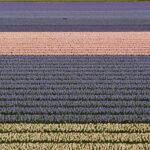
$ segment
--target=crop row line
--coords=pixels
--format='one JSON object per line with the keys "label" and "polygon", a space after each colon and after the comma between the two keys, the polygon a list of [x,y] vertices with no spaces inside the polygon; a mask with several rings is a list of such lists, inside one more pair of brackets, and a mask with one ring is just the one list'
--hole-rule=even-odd
{"label": "crop row line", "polygon": [[51,131],[43,129],[45,130],[41,131],[32,131],[24,129],[26,130],[23,129],[22,131],[13,130],[15,131],[11,131],[7,130],[9,131],[4,131],[0,129],[0,133],[11,133],[9,134],[14,133],[23,133],[21,134],[26,133],[119,133],[117,134],[124,133],[130,133],[128,134],[137,133],[150,133],[150,131],[91,131],[93,130],[89,131],[84,130],[80,131],[72,130],[70,128],[70,132],[69,130],[67,131],[55,130]]}
{"label": "crop row line", "polygon": [[[59,99],[53,99],[37,98],[37,99],[33,97],[34,98],[21,98],[23,99],[17,98],[0,98],[0,101],[13,101],[11,102],[16,101],[41,101],[45,102],[46,101],[51,101],[49,102],[53,101],[55,102],[60,101],[64,101],[62,102],[66,101],[71,102],[77,101],[81,102],[79,101],[84,101],[89,102],[87,101],[92,102],[96,102],[100,101],[98,102],[104,101],[108,102],[113,101],[113,102],[118,101],[122,101],[120,100],[127,101],[142,102],[150,102],[150,98],[149,97],[147,98],[142,98],[144,99],[139,98],[131,99],[121,98],[115,99],[111,98],[113,99],[106,99],[108,98],[100,99],[101,98],[97,99],[93,98],[95,99],[88,99],[90,98],[84,99],[74,99],[66,98],[57,100]],[[29,100],[30,99],[32,100]]]}
{"label": "crop row line", "polygon": [[84,115],[150,115],[150,111],[149,113],[133,112],[118,112],[120,113],[114,112],[46,112],[48,113],[42,112],[25,112],[22,111],[18,112],[0,112],[0,115],[7,115],[5,116],[10,115],[34,115],[32,116],[37,115],[62,115],[60,116],[67,115],[81,115],[79,116]]}
{"label": "crop row line", "polygon": [[20,143],[24,144],[35,143],[33,144],[39,143],[37,144],[41,143],[45,144],[46,143],[51,143],[56,144],[54,143],[58,144],[63,143],[69,144],[74,143],[79,144],[83,143],[81,144],[91,144],[89,143],[93,144],[97,144],[95,143],[100,144],[100,143],[103,144],[149,144],[149,142],[143,142],[145,141],[137,142],[123,141],[124,142],[120,141],[119,142],[115,141],[111,142],[113,141],[102,141],[104,142],[96,141],[83,141],[85,140],[79,141],[62,141],[56,142],[58,141],[51,141],[53,140],[49,141],[44,140],[42,141],[37,140],[39,141],[27,141],[29,142],[25,141],[13,140],[15,141],[0,141],[0,144],[7,144]]}
{"label": "crop row line", "polygon": [[[113,81],[112,79],[113,82],[109,82],[107,81],[106,83],[106,80],[104,80],[100,82],[99,80],[97,81],[94,80],[89,82],[81,82],[83,83],[79,82],[80,83],[75,82],[71,82],[69,83],[65,81],[66,82],[61,82],[63,81],[59,82],[57,80],[57,82],[55,81],[54,83],[53,79],[50,83],[49,80],[39,80],[36,84],[35,80],[33,83],[32,80],[29,82],[28,81],[23,83],[21,82],[22,83],[17,82],[20,80],[16,80],[15,83],[12,83],[11,82],[11,80],[7,82],[6,83],[7,79],[5,82],[1,81],[0,82],[3,86],[4,83],[4,86],[11,86],[11,83],[12,85],[12,86],[14,85],[18,85],[18,86],[22,85],[26,86],[25,85],[35,86],[33,85],[38,86],[36,85],[45,86],[43,85],[48,86],[46,85],[50,86],[50,85],[54,86],[58,85],[57,86],[81,86],[79,85],[84,86],[82,85],[87,86],[91,86],[91,84],[93,85],[94,83],[94,86],[103,85],[112,85],[113,87],[113,84],[118,85],[116,86],[123,85],[136,85],[136,87],[138,83],[139,84],[145,86],[145,85],[148,86],[149,84],[149,82],[147,81],[144,82],[142,79],[142,81],[138,80],[124,80],[128,82],[120,82],[123,80],[118,80],[118,83],[116,79],[114,83],[114,79]],[[27,80],[22,80],[25,81]],[[130,82],[133,81],[135,82]],[[43,82],[40,82],[41,81]]]}
{"label": "crop row line", "polygon": [[82,108],[97,108],[101,107],[108,108],[117,108],[115,109],[120,108],[148,108],[150,107],[150,103],[148,106],[147,104],[143,105],[136,105],[138,104],[132,105],[127,105],[129,106],[123,105],[119,105],[121,104],[114,106],[107,105],[103,105],[99,104],[101,105],[95,105],[97,104],[93,105],[92,104],[86,105],[61,105],[63,104],[57,105],[39,105],[41,104],[37,105],[22,105],[14,104],[10,105],[6,104],[7,105],[0,105],[0,108],[4,108],[2,107],[7,108],[12,107],[16,108],[14,107],[21,108],[19,107],[27,108],[25,107],[33,108],[37,108],[35,107],[42,108],[77,108],[75,107]]}
{"label": "crop row line", "polygon": [[91,95],[97,96],[101,95],[101,96],[105,95],[112,96],[110,95],[115,95],[119,93],[120,93],[121,96],[127,95],[126,96],[130,95],[130,96],[142,94],[142,96],[150,95],[150,94],[149,90],[147,90],[131,91],[133,90],[129,91],[130,90],[123,91],[119,90],[115,91],[111,90],[107,91],[81,91],[83,90],[77,91],[66,91],[68,90],[56,91],[53,90],[49,91],[37,91],[39,90],[35,91],[11,91],[5,90],[7,91],[0,91],[0,96],[10,95],[14,95],[18,96],[25,95],[27,94],[28,96],[33,95],[33,96],[36,95],[42,95],[40,96],[44,95],[46,96],[48,95],[53,96],[58,95],[58,96],[62,95],[60,96],[65,96],[77,94],[79,96],[86,96],[84,95],[89,96],[89,95],[93,96]]}

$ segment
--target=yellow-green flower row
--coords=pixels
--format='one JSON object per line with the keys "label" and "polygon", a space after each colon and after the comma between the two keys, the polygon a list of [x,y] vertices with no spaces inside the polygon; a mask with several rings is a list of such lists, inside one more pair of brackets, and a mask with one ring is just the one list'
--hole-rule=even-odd
{"label": "yellow-green flower row", "polygon": [[74,133],[62,133],[58,132],[60,133],[1,133],[0,139],[0,143],[5,142],[44,142],[74,142],[81,143],[79,142],[87,143],[94,142],[99,143],[99,142],[103,143],[108,142],[129,142],[141,142],[139,143],[145,142],[150,143],[150,133]]}
{"label": "yellow-green flower row", "polygon": [[150,144],[129,144],[119,143],[115,144],[109,143],[101,144],[103,143],[78,143],[80,144],[76,143],[12,143],[8,144],[1,144],[0,147],[1,150],[149,150],[150,148]]}
{"label": "yellow-green flower row", "polygon": [[123,124],[117,123],[88,123],[83,124],[73,123],[65,123],[51,124],[37,123],[39,124],[33,123],[1,123],[0,126],[0,133],[3,132],[140,132],[138,133],[145,132],[150,132],[150,124],[138,123],[121,123]]}

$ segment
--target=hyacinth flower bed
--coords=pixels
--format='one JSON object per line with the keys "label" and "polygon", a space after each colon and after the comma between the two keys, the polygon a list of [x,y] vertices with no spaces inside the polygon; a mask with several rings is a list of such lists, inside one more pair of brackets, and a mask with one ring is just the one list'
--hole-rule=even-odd
{"label": "hyacinth flower bed", "polygon": [[41,3],[43,2],[35,3],[29,3],[31,2],[21,3],[17,2],[13,3],[6,2],[4,3],[0,3],[0,31],[3,32],[62,32],[117,32],[121,32],[146,31],[146,32],[150,30],[150,2],[138,2],[130,3],[132,2],[118,3],[82,3],[84,2],[78,3]]}
{"label": "hyacinth flower bed", "polygon": [[0,150],[29,150],[33,149],[38,150],[95,150],[99,149],[106,150],[132,150],[150,149],[150,46],[150,14],[149,9],[150,3],[146,2],[135,3],[0,3],[0,106]]}

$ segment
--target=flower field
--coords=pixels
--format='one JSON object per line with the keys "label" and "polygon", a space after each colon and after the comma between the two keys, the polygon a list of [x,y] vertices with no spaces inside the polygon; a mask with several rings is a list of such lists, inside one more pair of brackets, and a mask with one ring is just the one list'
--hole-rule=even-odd
{"label": "flower field", "polygon": [[0,150],[103,150],[150,150],[150,31],[150,2],[98,3],[22,3],[6,3],[0,3]]}

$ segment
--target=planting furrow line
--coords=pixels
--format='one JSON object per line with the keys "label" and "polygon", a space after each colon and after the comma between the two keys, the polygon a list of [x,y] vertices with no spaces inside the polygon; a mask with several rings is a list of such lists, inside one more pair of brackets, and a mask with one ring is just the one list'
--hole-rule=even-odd
{"label": "planting furrow line", "polygon": [[37,108],[33,107],[15,107],[9,108],[11,107],[1,108],[0,106],[0,114],[33,114],[43,114],[41,115],[47,114],[51,115],[56,114],[56,115],[61,114],[65,114],[63,115],[70,114],[82,115],[85,114],[94,114],[92,115],[99,114],[110,114],[114,115],[121,114],[150,114],[150,108],[144,107],[146,108],[137,108],[133,107],[133,108],[128,107],[122,108],[116,107],[115,109],[113,108],[101,107],[91,108],[73,107],[57,107],[59,108],[53,107],[48,108],[46,107],[41,107]]}
{"label": "planting furrow line", "polygon": [[46,105],[34,104],[34,106],[32,102],[31,101],[31,105],[23,104],[25,105],[21,104],[12,104],[9,102],[7,102],[11,104],[7,104],[5,101],[3,105],[1,103],[0,108],[0,109],[4,109],[4,108],[6,109],[14,107],[15,108],[34,108],[39,107],[39,109],[48,108],[92,108],[90,109],[95,108],[100,108],[98,107],[107,108],[124,108],[122,109],[127,108],[135,108],[140,110],[141,107],[141,109],[148,108],[150,107],[150,105],[147,105],[147,103],[145,104],[139,104],[127,105],[129,104],[125,105],[121,105],[117,104],[119,105],[113,104],[115,105],[111,105],[105,104],[107,105],[97,104],[93,105],[86,103],[86,105],[79,105],[79,102],[77,105],[73,105],[67,104],[69,105],[61,104],[61,103],[58,105]]}
{"label": "planting furrow line", "polygon": [[110,96],[104,96],[104,94],[102,98],[102,96],[98,98],[99,97],[92,97],[94,98],[88,97],[89,98],[81,97],[83,98],[79,97],[74,98],[68,97],[63,97],[63,99],[61,95],[61,97],[51,97],[53,98],[49,97],[39,96],[31,97],[25,96],[27,97],[17,96],[16,97],[14,96],[4,97],[0,98],[0,101],[16,101],[16,100],[21,102],[25,102],[30,100],[31,102],[38,101],[36,102],[44,101],[42,102],[47,101],[48,101],[52,102],[50,101],[56,102],[61,101],[76,102],[80,101],[78,102],[87,102],[85,101],[90,102],[111,102],[111,101],[115,102],[115,101],[119,102],[119,100],[121,100],[127,102],[131,101],[134,102],[148,102],[150,99],[150,98],[145,96],[141,97],[131,96],[122,96],[118,97],[113,95],[109,97]]}

